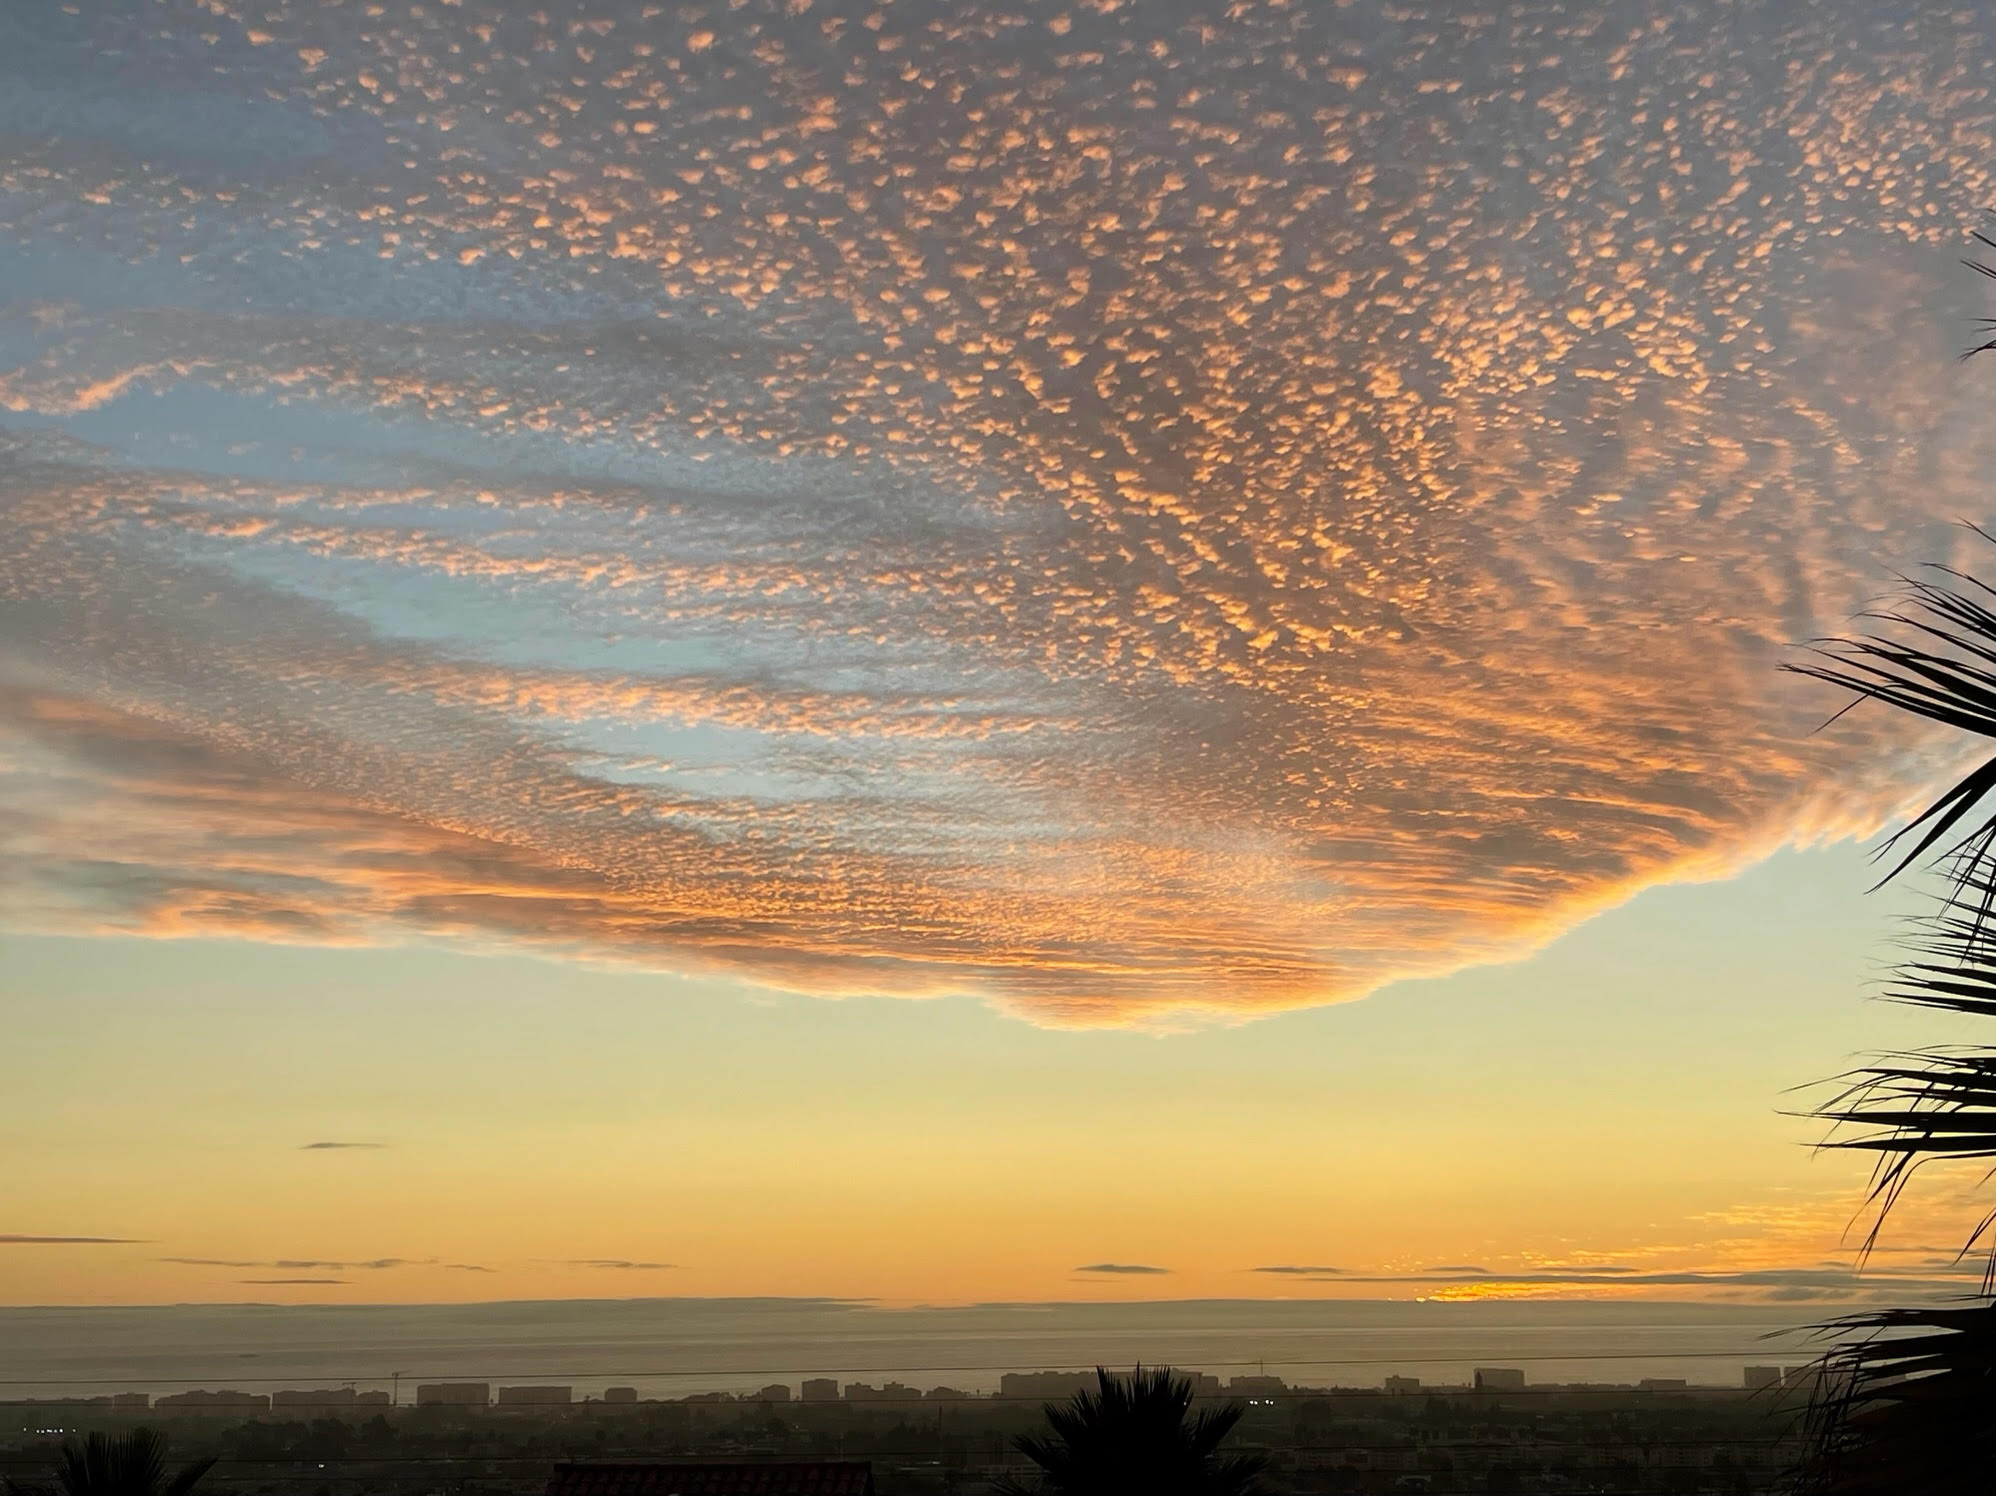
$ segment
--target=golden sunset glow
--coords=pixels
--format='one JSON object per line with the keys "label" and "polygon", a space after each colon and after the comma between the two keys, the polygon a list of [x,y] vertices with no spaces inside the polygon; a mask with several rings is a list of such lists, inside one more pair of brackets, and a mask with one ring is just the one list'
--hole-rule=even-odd
{"label": "golden sunset glow", "polygon": [[[0,1109],[24,1236],[118,1238],[3,1247],[12,1302],[342,1289],[390,1299],[829,1292],[906,1299],[1322,1293],[1406,1297],[1846,1293],[1849,1171],[1809,1173],[1777,1098],[1893,1026],[1848,1014],[1798,1039],[1801,978],[1682,952],[1731,895],[1671,887],[1753,877],[1796,962],[1853,1004],[1884,926],[1821,887],[1866,876],[1850,849],[1956,765],[1937,741],[1778,670],[1916,561],[1971,556],[1996,460],[1983,387],[1951,359],[1980,303],[1957,259],[1974,211],[1996,194],[1996,101],[1975,9],[1667,4],[1602,7],[1006,0],[586,0],[537,8],[493,0],[167,0],[37,10],[0,110],[0,499],[0,870],[18,1042],[59,1070],[84,1031],[114,1036],[89,1108],[31,1069]],[[1719,1081],[1670,1046],[1680,1000],[1733,1036]],[[1685,1172],[1659,1121],[1689,1093],[1707,1172]],[[1658,940],[1633,975],[1606,944],[1549,987],[1567,940]],[[1845,968],[1818,966],[1801,906],[1836,909]],[[1621,1080],[1596,1091],[1560,1047],[1583,1032]],[[89,1204],[120,1158],[145,1163],[118,1213]],[[538,1064],[493,1031],[538,1033]]]}

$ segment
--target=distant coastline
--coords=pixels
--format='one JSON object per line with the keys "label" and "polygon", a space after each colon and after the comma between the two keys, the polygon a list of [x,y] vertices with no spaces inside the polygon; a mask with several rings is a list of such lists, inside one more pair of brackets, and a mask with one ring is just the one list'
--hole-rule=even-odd
{"label": "distant coastline", "polygon": [[1375,1385],[1391,1374],[1456,1384],[1476,1365],[1522,1365],[1540,1382],[1634,1382],[1647,1377],[1736,1386],[1746,1364],[1801,1356],[1812,1306],[1649,1300],[1508,1300],[1452,1301],[1218,1299],[893,1306],[858,1299],[647,1297],[622,1299],[510,1300],[445,1304],[220,1304],[0,1307],[0,1383],[9,1397],[320,1385],[383,1389],[420,1379],[636,1386],[646,1398],[747,1391],[785,1378],[934,1378],[975,1393],[993,1390],[1004,1373],[1164,1362],[1224,1374],[1263,1372],[1314,1384]]}

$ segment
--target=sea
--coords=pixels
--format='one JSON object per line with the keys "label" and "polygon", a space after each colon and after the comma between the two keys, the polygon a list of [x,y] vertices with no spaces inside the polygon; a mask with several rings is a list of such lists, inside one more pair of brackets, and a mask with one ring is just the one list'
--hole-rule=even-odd
{"label": "sea", "polygon": [[1680,1378],[1695,1385],[1740,1386],[1746,1365],[1802,1365],[1814,1352],[1806,1330],[1821,1306],[1619,1301],[1477,1301],[1241,1300],[897,1306],[829,1299],[640,1298],[431,1305],[214,1305],[0,1308],[0,1400],[203,1389],[255,1392],[347,1386],[388,1391],[408,1403],[418,1383],[446,1380],[571,1385],[578,1400],[629,1385],[648,1398],[745,1391],[817,1377],[989,1393],[1006,1372],[1163,1364],[1220,1375],[1277,1375],[1290,1386],[1376,1387],[1390,1373],[1436,1384],[1466,1383],[1475,1367],[1518,1367],[1532,1383],[1634,1383],[1646,1378]]}

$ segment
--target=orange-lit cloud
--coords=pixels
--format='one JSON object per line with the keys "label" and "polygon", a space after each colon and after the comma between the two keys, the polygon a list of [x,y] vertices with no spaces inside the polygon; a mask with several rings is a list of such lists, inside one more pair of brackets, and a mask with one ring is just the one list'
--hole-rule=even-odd
{"label": "orange-lit cloud", "polygon": [[21,55],[149,59],[144,86],[86,67],[36,134],[6,137],[0,220],[39,257],[32,295],[0,315],[1,812],[12,918],[27,927],[350,943],[427,936],[680,969],[722,969],[814,992],[977,992],[1044,1023],[1186,1022],[1327,1001],[1527,947],[1652,881],[1724,872],[1785,842],[1867,831],[1945,765],[1869,718],[1810,733],[1836,705],[1774,672],[1788,644],[1837,627],[1897,563],[1964,552],[1947,522],[1983,511],[1990,444],[1944,312],[1963,217],[1991,185],[1996,113],[1963,12],[1819,8],[1779,23],[1699,4],[1415,16],[1403,7],[896,4],[384,8],[366,24],[313,6],[213,4],[140,33],[111,16],[39,20]]}

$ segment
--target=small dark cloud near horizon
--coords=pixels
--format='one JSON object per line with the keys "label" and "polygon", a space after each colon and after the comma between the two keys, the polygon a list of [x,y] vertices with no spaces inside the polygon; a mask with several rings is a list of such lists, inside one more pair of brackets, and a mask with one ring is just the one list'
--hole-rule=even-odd
{"label": "small dark cloud near horizon", "polygon": [[386,1144],[377,1142],[326,1140],[311,1142],[300,1146],[300,1151],[359,1150],[380,1150],[386,1148]]}
{"label": "small dark cloud near horizon", "polygon": [[497,1271],[491,1267],[477,1264],[461,1263],[443,1263],[442,1267],[447,1270],[491,1274]]}
{"label": "small dark cloud near horizon", "polygon": [[1249,1270],[1254,1273],[1265,1274],[1303,1276],[1335,1275],[1342,1274],[1345,1270],[1338,1267],[1314,1265],[1276,1265],[1255,1267]]}
{"label": "small dark cloud near horizon", "polygon": [[388,1257],[358,1261],[344,1261],[313,1259],[247,1260],[170,1256],[156,1259],[161,1262],[182,1265],[246,1269],[259,1268],[284,1271],[324,1270],[329,1271],[386,1270],[409,1266],[436,1266],[434,1259],[416,1260]]}
{"label": "small dark cloud near horizon", "polygon": [[1173,1271],[1166,1267],[1138,1264],[1100,1263],[1077,1267],[1074,1271],[1082,1273],[1117,1275],[1168,1275]]}
{"label": "small dark cloud near horizon", "polygon": [[1491,1270],[1481,1266],[1471,1265],[1435,1265],[1423,1269],[1423,1273],[1432,1274],[1489,1275]]}
{"label": "small dark cloud near horizon", "polygon": [[617,1259],[561,1259],[557,1260],[564,1265],[610,1270],[646,1271],[667,1270],[681,1270],[681,1265],[675,1263]]}
{"label": "small dark cloud near horizon", "polygon": [[236,1280],[240,1283],[249,1285],[272,1286],[327,1285],[334,1286],[346,1286],[349,1280],[329,1277],[285,1277],[283,1278],[248,1278]]}
{"label": "small dark cloud near horizon", "polygon": [[1497,1272],[1484,1268],[1432,1268],[1417,1273],[1346,1276],[1340,1281],[1351,1284],[1444,1285],[1461,1282],[1527,1286],[1599,1286],[1606,1282],[1618,1287],[1671,1287],[1754,1290],[1767,1301],[1835,1300],[1879,1292],[1888,1285],[1895,1291],[1958,1292],[1964,1280],[1980,1277],[1980,1266],[1938,1276],[1873,1268],[1861,1276],[1850,1267],[1840,1266],[1738,1270],[1720,1268],[1665,1270],[1642,1270],[1618,1266],[1538,1267],[1512,1272]]}
{"label": "small dark cloud near horizon", "polygon": [[144,1239],[86,1236],[11,1234],[0,1234],[0,1245],[83,1245],[146,1244]]}

